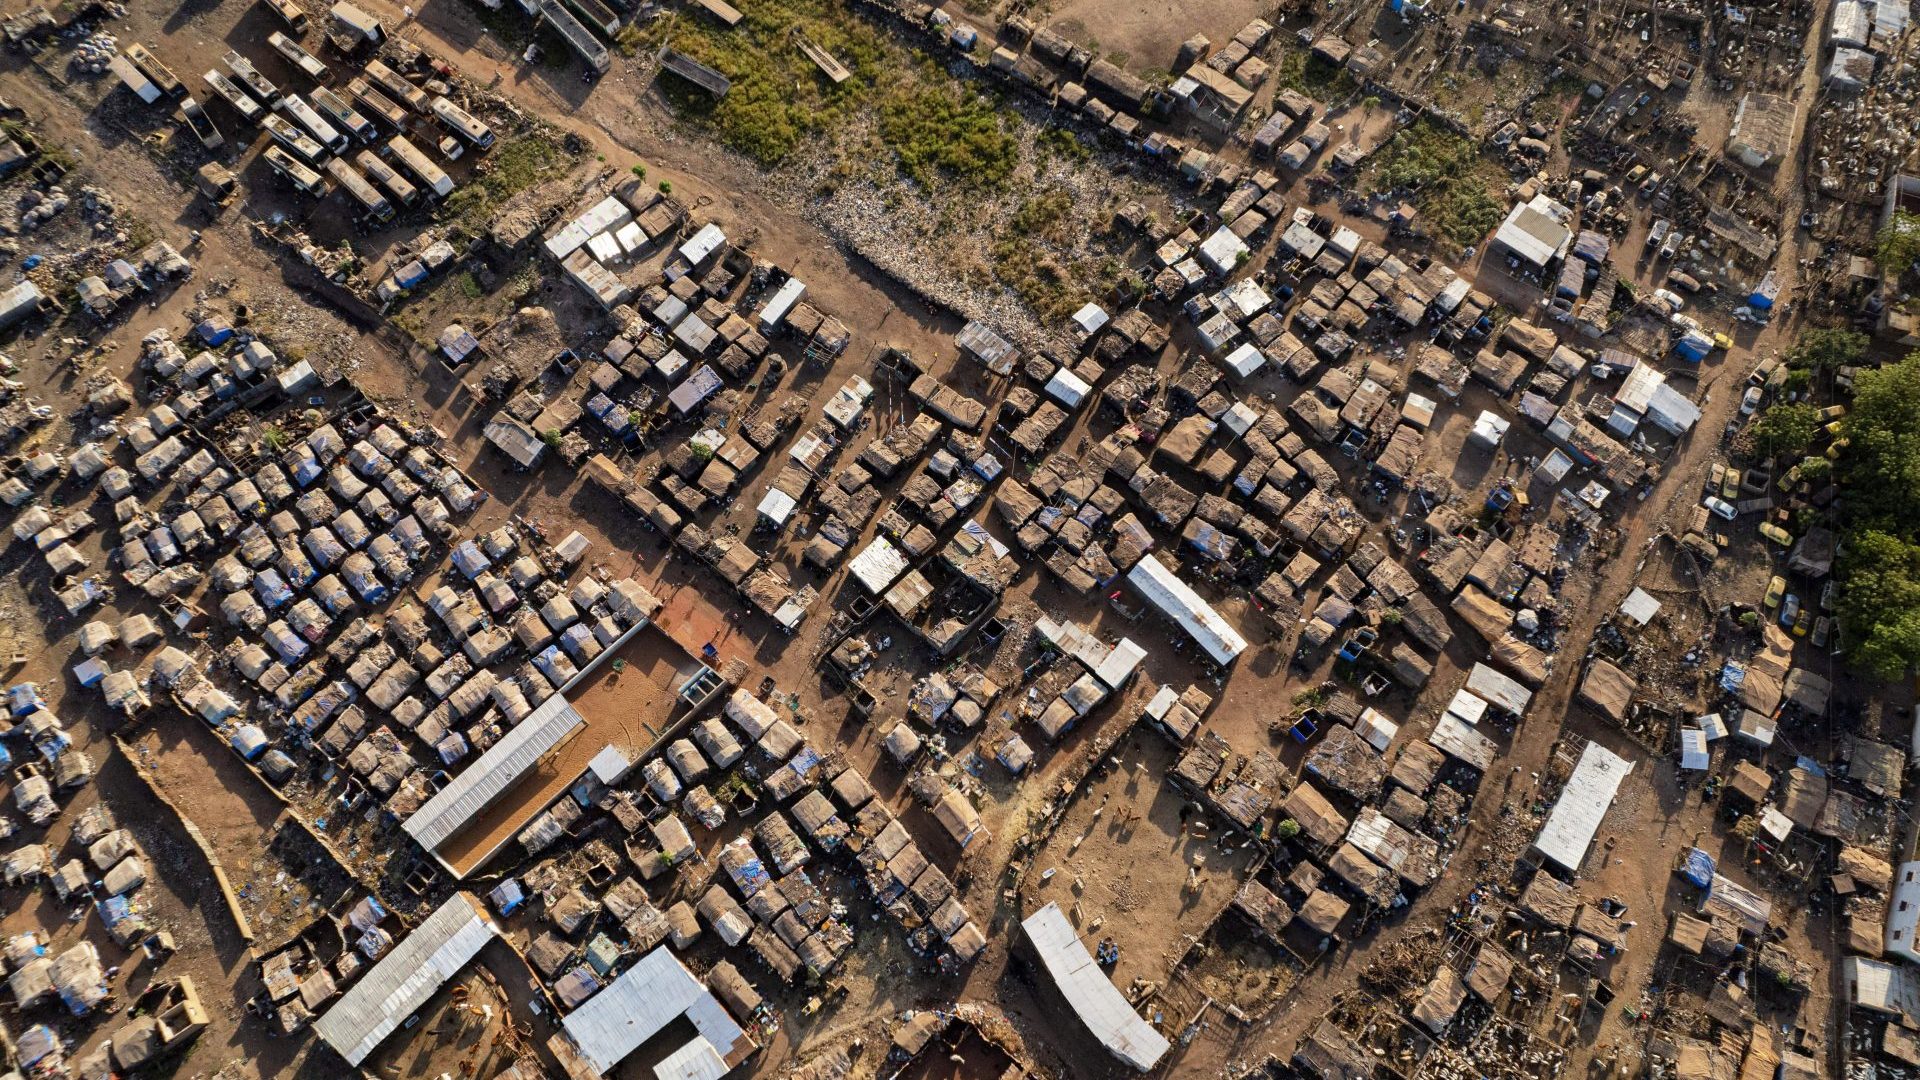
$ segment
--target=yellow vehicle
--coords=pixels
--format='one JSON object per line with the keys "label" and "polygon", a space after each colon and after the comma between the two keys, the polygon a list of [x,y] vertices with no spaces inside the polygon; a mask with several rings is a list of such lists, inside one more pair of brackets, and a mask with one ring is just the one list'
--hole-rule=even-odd
{"label": "yellow vehicle", "polygon": [[1758,531],[1762,537],[1783,547],[1790,547],[1794,541],[1793,536],[1785,529],[1779,525],[1769,522],[1759,526]]}
{"label": "yellow vehicle", "polygon": [[1726,465],[1719,463],[1715,463],[1710,466],[1707,488],[1710,492],[1718,491],[1721,487],[1727,472]]}
{"label": "yellow vehicle", "polygon": [[1819,409],[1816,417],[1822,422],[1837,421],[1847,415],[1848,409],[1844,404],[1836,404]]}
{"label": "yellow vehicle", "polygon": [[1738,499],[1740,492],[1740,473],[1738,469],[1728,468],[1722,480],[1720,493],[1722,498],[1729,501]]}
{"label": "yellow vehicle", "polygon": [[1843,420],[1836,420],[1829,423],[1825,424],[1823,429],[1830,438],[1836,438],[1840,436],[1843,425]]}
{"label": "yellow vehicle", "polygon": [[1802,606],[1791,628],[1792,635],[1799,637],[1806,637],[1813,624],[1813,617],[1808,609]]}
{"label": "yellow vehicle", "polygon": [[1763,602],[1764,607],[1770,609],[1779,606],[1786,589],[1786,580],[1781,576],[1775,575],[1769,581]]}
{"label": "yellow vehicle", "polygon": [[1843,451],[1851,442],[1848,438],[1843,437],[1834,439],[1825,452],[1826,459],[1837,461]]}
{"label": "yellow vehicle", "polygon": [[1729,351],[1734,347],[1735,343],[1731,336],[1723,332],[1716,331],[1712,335],[1712,339],[1716,347],[1723,351]]}

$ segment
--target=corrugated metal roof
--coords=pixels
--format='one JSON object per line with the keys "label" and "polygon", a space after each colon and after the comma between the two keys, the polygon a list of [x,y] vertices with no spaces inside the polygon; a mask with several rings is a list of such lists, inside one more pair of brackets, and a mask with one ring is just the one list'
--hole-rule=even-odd
{"label": "corrugated metal roof", "polygon": [[1150,555],[1141,559],[1128,574],[1128,581],[1164,614],[1173,619],[1219,664],[1228,664],[1246,648],[1246,641],[1234,628],[1170,569],[1156,558]]}
{"label": "corrugated metal roof", "polygon": [[1146,1072],[1162,1059],[1170,1046],[1169,1041],[1136,1013],[1096,963],[1057,904],[1051,902],[1022,922],[1023,931],[1038,953],[1054,983],[1081,1020],[1111,1053],[1137,1070]]}
{"label": "corrugated metal roof", "polygon": [[708,989],[663,945],[648,953],[618,978],[563,1019],[565,1032],[597,1075],[604,1075],[678,1017],[685,1015],[705,1041],[724,1058],[747,1036]]}
{"label": "corrugated metal roof", "polygon": [[404,823],[404,830],[428,851],[434,851],[508,789],[548,751],[586,721],[562,696],[555,694],[539,706]]}
{"label": "corrugated metal roof", "polygon": [[654,1074],[657,1080],[720,1080],[729,1070],[729,1066],[709,1041],[705,1037],[697,1036],[654,1067]]}
{"label": "corrugated metal roof", "polygon": [[481,910],[465,893],[456,893],[355,983],[335,1005],[314,1022],[315,1031],[351,1065],[358,1066],[404,1020],[419,1009],[449,979],[459,971],[498,932]]}
{"label": "corrugated metal roof", "polygon": [[1621,783],[1632,768],[1631,762],[1597,744],[1589,743],[1534,845],[1546,858],[1571,872],[1577,872]]}

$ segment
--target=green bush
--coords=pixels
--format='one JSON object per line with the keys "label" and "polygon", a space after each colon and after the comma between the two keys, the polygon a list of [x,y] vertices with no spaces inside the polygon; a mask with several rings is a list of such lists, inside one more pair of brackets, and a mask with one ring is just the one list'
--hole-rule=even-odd
{"label": "green bush", "polygon": [[925,188],[941,177],[976,186],[995,186],[1006,180],[1018,163],[1018,145],[1006,129],[1005,119],[994,103],[966,87],[930,82],[918,82],[900,87],[881,102],[879,131],[883,141],[897,154],[902,171]]}
{"label": "green bush", "polygon": [[1476,144],[1435,123],[1423,120],[1395,134],[1379,154],[1370,174],[1369,187],[1375,194],[1408,191],[1434,229],[1453,242],[1464,245],[1477,243],[1501,222],[1505,209],[1494,193],[1494,185]]}
{"label": "green bush", "polygon": [[1784,404],[1771,405],[1754,425],[1754,434],[1761,452],[1772,458],[1799,456],[1807,450],[1817,435],[1820,426],[1817,410],[1812,406],[1804,403]]}
{"label": "green bush", "polygon": [[1859,363],[1865,355],[1871,340],[1864,334],[1847,329],[1827,328],[1813,328],[1805,331],[1787,354],[1786,361],[1791,368],[1800,369],[1828,370]]}

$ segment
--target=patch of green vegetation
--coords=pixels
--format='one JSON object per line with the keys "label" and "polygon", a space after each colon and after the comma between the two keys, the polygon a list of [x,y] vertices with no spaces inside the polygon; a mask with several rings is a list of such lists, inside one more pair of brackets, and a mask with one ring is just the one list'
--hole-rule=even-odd
{"label": "patch of green vegetation", "polygon": [[1050,127],[1043,130],[1036,138],[1036,143],[1045,150],[1069,161],[1082,162],[1091,158],[1093,150],[1072,130],[1065,127]]}
{"label": "patch of green vegetation", "polygon": [[444,211],[453,222],[470,234],[479,234],[500,205],[521,191],[564,175],[572,166],[573,158],[558,140],[548,133],[537,133],[501,141],[485,159],[470,181],[452,193],[444,204]]}
{"label": "patch of green vegetation", "polygon": [[1018,145],[1007,129],[1006,118],[996,104],[970,89],[926,80],[896,88],[881,104],[879,129],[882,140],[897,154],[902,171],[923,187],[930,187],[939,178],[953,179],[963,184],[986,187],[1003,183],[1019,163]]}
{"label": "patch of green vegetation", "polygon": [[1876,239],[1875,257],[1883,272],[1893,275],[1896,279],[1906,273],[1920,257],[1920,215],[1898,210],[1878,233]]}
{"label": "patch of green vegetation", "polygon": [[1911,510],[1920,500],[1920,352],[1897,363],[1861,373],[1856,380],[1854,401],[1841,429],[1849,442],[1837,469],[1848,519],[1839,566],[1841,589],[1838,611],[1845,638],[1862,668],[1884,679],[1898,679],[1920,664],[1920,517]]}
{"label": "patch of green vegetation", "polygon": [[[731,30],[699,17],[661,20],[620,43],[630,53],[649,52],[665,44],[723,73],[732,83],[727,96],[718,102],[673,75],[661,74],[659,86],[681,116],[710,124],[723,143],[769,167],[785,159],[796,147],[845,119],[850,105],[869,95],[887,72],[900,66],[896,47],[890,47],[876,29],[842,5],[825,0],[760,0],[741,6],[743,21]],[[800,51],[791,34],[797,29],[852,72],[848,80],[835,85]]]}
{"label": "patch of green vegetation", "polygon": [[472,272],[466,271],[457,276],[457,285],[462,295],[469,299],[480,299],[484,294],[484,289],[479,281]]}
{"label": "patch of green vegetation", "polygon": [[1054,189],[1023,202],[991,250],[993,275],[1045,320],[1064,319],[1087,302],[1091,294],[1083,283],[1098,276],[1097,268],[1075,265],[1058,252],[1071,238],[1073,200],[1065,190]]}
{"label": "patch of green vegetation", "polygon": [[1771,458],[1797,457],[1805,453],[1819,432],[1820,424],[1817,411],[1812,405],[1804,403],[1776,403],[1768,408],[1753,426],[1753,433],[1760,451]]}
{"label": "patch of green vegetation", "polygon": [[1282,52],[1272,76],[1278,86],[1325,100],[1331,100],[1347,96],[1358,88],[1358,84],[1348,71],[1304,50],[1290,49]]}
{"label": "patch of green vegetation", "polygon": [[1376,156],[1369,171],[1369,189],[1375,193],[1409,191],[1433,229],[1453,242],[1464,245],[1477,243],[1501,221],[1505,210],[1496,196],[1491,170],[1471,141],[1430,120],[1422,120],[1395,134]]}
{"label": "patch of green vegetation", "polygon": [[1865,334],[1842,328],[1812,328],[1803,332],[1786,356],[1787,365],[1797,369],[1830,370],[1859,363],[1865,356],[1870,340]]}

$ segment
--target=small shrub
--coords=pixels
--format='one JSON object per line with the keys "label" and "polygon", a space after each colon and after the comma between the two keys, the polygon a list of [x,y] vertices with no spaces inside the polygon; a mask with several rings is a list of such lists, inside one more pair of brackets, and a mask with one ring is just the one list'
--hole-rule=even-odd
{"label": "small shrub", "polygon": [[658,188],[661,193],[666,195],[670,195],[674,189],[671,181],[663,180],[658,183]]}

